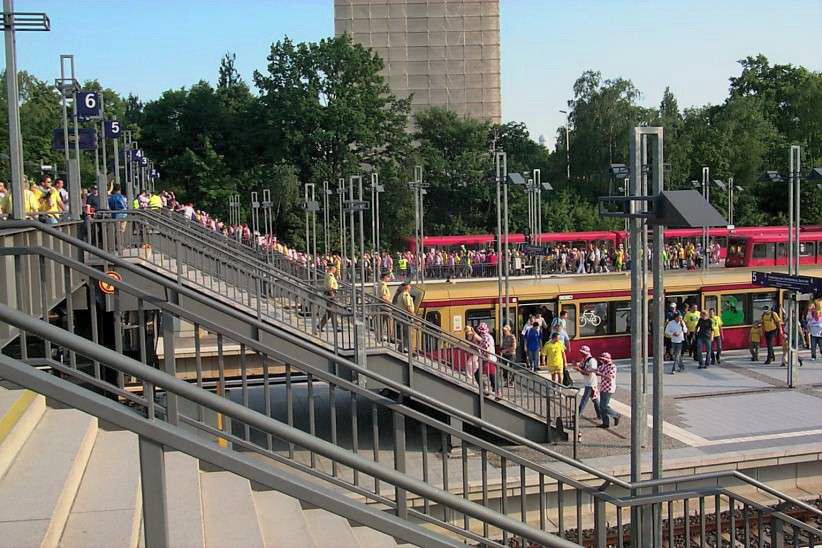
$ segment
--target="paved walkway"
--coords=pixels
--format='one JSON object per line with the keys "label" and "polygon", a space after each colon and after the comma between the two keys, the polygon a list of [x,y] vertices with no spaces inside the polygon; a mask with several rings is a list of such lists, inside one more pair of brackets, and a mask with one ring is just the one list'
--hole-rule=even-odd
{"label": "paved walkway", "polygon": [[[799,351],[805,365],[796,369],[794,390],[786,388],[787,367],[779,367],[780,351],[775,365],[752,362],[746,350],[724,352],[722,363],[705,369],[697,369],[697,363],[686,357],[684,372],[671,375],[669,361],[663,374],[664,444],[666,448],[699,447],[713,451],[783,445],[798,441],[822,441],[822,359],[811,361],[809,350]],[[614,409],[624,415],[619,425],[608,430],[594,428],[599,423],[590,404],[583,414],[580,458],[586,458],[627,454],[630,450],[630,360],[618,360],[617,393],[612,401]],[[647,418],[649,429],[653,421],[651,413],[652,389],[652,359],[648,377]]]}

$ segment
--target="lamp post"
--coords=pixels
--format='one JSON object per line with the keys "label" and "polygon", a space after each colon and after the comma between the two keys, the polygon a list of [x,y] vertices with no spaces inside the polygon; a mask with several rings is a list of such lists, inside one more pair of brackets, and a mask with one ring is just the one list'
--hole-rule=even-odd
{"label": "lamp post", "polygon": [[735,223],[734,219],[735,213],[735,208],[734,193],[739,192],[744,190],[743,187],[734,184],[733,177],[729,177],[728,182],[728,217],[729,225],[733,226]]}
{"label": "lamp post", "polygon": [[372,247],[372,255],[373,287],[375,296],[378,296],[378,285],[379,275],[381,268],[381,259],[379,251],[380,247],[380,229],[379,206],[379,194],[384,191],[384,186],[379,185],[379,173],[372,173],[371,192],[371,225]]}
{"label": "lamp post", "polygon": [[569,128],[568,111],[564,110],[559,110],[559,112],[565,114],[566,116],[565,132],[566,136],[565,145],[566,143],[566,173],[567,181],[570,182],[570,155],[569,132]]}
{"label": "lamp post", "polygon": [[[710,204],[710,188],[709,184],[710,168],[706,166],[702,168],[702,181],[703,195],[706,201]],[[708,244],[709,230],[707,226],[703,226],[702,229],[703,255],[704,255],[703,264],[703,268],[707,269],[709,265]]]}
{"label": "lamp post", "polygon": [[[25,214],[24,199],[24,185],[23,153],[19,109],[19,94],[17,72],[16,43],[16,31],[50,31],[50,21],[45,13],[14,13],[13,0],[4,0],[3,7],[2,27],[5,37],[6,84],[9,131],[9,155],[11,171],[12,215],[13,219],[23,219]],[[68,138],[63,141],[68,150]],[[79,196],[76,201],[79,205]]]}
{"label": "lamp post", "polygon": [[329,218],[330,220],[329,205],[329,196],[332,192],[329,188],[329,184],[327,180],[323,180],[323,219],[324,241],[324,251],[325,255],[328,255],[330,245]]}
{"label": "lamp post", "polygon": [[339,210],[339,222],[340,254],[343,258],[347,258],[346,231],[345,227],[346,225],[343,204],[345,196],[345,178],[341,176],[338,180]]}

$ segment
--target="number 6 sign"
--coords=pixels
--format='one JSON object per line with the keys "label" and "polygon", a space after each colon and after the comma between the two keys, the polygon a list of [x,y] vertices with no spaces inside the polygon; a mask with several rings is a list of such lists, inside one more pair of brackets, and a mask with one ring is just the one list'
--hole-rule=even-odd
{"label": "number 6 sign", "polygon": [[100,117],[100,96],[99,92],[91,92],[81,91],[76,93],[76,98],[77,114],[79,117],[90,118]]}
{"label": "number 6 sign", "polygon": [[109,121],[105,121],[104,127],[105,131],[105,138],[110,139],[116,139],[120,137],[122,132],[121,126],[119,121],[115,120],[111,120]]}

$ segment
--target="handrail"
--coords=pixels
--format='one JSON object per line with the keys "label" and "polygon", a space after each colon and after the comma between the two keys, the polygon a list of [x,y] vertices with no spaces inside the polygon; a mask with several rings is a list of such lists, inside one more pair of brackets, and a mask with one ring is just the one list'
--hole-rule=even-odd
{"label": "handrail", "polygon": [[[251,264],[267,273],[273,271],[278,274],[278,280],[286,279],[289,283],[304,284],[308,278],[294,276],[272,264],[257,257],[257,249],[208,229],[193,221],[174,219],[183,215],[168,209],[153,208],[129,211],[156,221],[161,220],[175,224],[181,228],[194,228],[203,238],[226,243],[236,251],[241,251],[244,255],[244,262]],[[490,354],[475,344],[455,336],[436,325],[421,317],[409,314],[406,310],[385,301],[368,292],[358,293],[363,296],[367,306],[376,306],[381,310],[386,310],[393,316],[429,329],[433,332],[430,336],[445,340],[450,344],[473,350],[477,353]],[[514,363],[495,352],[496,364],[502,364],[522,375],[528,377],[529,381],[538,383],[552,390],[562,392],[569,390],[562,385],[539,375],[515,362]],[[296,268],[307,270],[305,266],[295,263],[285,256],[274,251],[274,253]],[[338,282],[341,288],[351,289],[351,284],[340,278]]]}
{"label": "handrail", "polygon": [[540,531],[480,505],[437,488],[380,464],[368,460],[328,442],[193,385],[76,335],[68,332],[0,303],[0,316],[16,327],[72,350],[126,374],[140,378],[173,394],[240,421],[253,427],[384,481],[420,495],[463,513],[546,546],[572,547],[577,545],[553,535]]}
{"label": "handrail", "polygon": [[[667,484],[728,478],[736,479],[753,487],[764,490],[785,502],[798,505],[822,517],[822,512],[777,491],[736,470],[720,471],[688,476],[676,476],[632,482],[619,479],[594,468],[582,462],[565,456],[539,444],[506,431],[479,418],[459,410],[404,385],[382,376],[330,351],[308,344],[304,340],[274,326],[246,316],[232,308],[218,302],[208,301],[209,305],[232,317],[240,319],[265,331],[274,332],[279,336],[302,348],[309,348],[331,361],[349,368],[394,390],[501,437],[535,450],[554,459],[574,467],[608,483],[628,490],[643,489]],[[185,287],[179,287],[162,276],[137,267],[115,255],[104,252],[93,246],[63,233],[48,225],[35,221],[0,221],[0,228],[34,228],[101,258],[116,266],[136,273],[169,289],[196,300],[204,300],[198,293]],[[120,287],[132,289],[124,283],[114,279],[107,279],[108,283]],[[561,481],[571,484],[577,482],[569,477],[563,477]],[[559,479],[562,475],[550,470],[549,476]],[[8,255],[13,249],[0,249],[0,254]]]}
{"label": "handrail", "polygon": [[[476,446],[494,452],[512,462],[527,466],[533,471],[544,474],[576,488],[592,493],[594,489],[571,478],[562,475],[541,464],[530,461],[502,447],[494,445],[466,432],[462,432],[425,414],[403,406],[398,406],[395,400],[386,398],[364,388],[353,382],[346,380],[292,357],[277,349],[218,325],[206,318],[199,317],[176,304],[162,300],[122,281],[110,277],[98,270],[73,260],[41,246],[31,246],[22,251],[29,255],[38,255],[46,257],[64,266],[69,266],[84,275],[99,282],[103,282],[155,306],[161,310],[168,311],[211,332],[219,332],[236,343],[245,345],[247,348],[291,364],[320,379],[328,381],[375,402],[394,407],[410,418],[435,427],[451,435],[455,435]],[[392,387],[405,387],[389,379],[372,372],[371,378]],[[19,255],[18,248],[0,249],[0,257]],[[415,393],[413,389],[406,387],[408,393],[413,397]],[[439,408],[449,410],[447,405],[441,404]],[[338,360],[342,365],[351,366],[343,360]],[[358,373],[364,373],[369,370],[356,369]]]}
{"label": "handrail", "polygon": [[[259,321],[215,300],[208,300],[198,293],[184,286],[179,286],[166,278],[149,270],[140,268],[118,256],[107,253],[87,243],[64,234],[47,225],[34,221],[7,221],[0,226],[25,227],[37,229],[106,261],[118,268],[135,273],[169,290],[177,292],[195,301],[204,302],[224,314],[247,323],[265,332],[270,332],[292,344],[319,354],[330,361],[351,369],[363,376],[388,387],[403,395],[430,406],[458,419],[516,444],[526,446],[553,459],[570,465],[604,481],[630,490],[630,484],[579,461],[552,450],[542,445],[512,433],[480,418],[465,412],[361,366],[356,363],[292,334],[288,331],[266,322]],[[117,287],[130,287],[124,283],[115,279],[108,279],[107,282]],[[562,482],[573,483],[573,479],[565,477]],[[0,254],[9,254],[12,250],[0,250]],[[558,477],[556,472],[550,471],[552,477]]]}
{"label": "handrail", "polygon": [[[338,492],[247,457],[243,454],[227,449],[170,424],[138,415],[133,410],[99,394],[80,388],[66,380],[0,353],[0,370],[3,378],[19,386],[27,388],[50,399],[97,417],[111,424],[134,433],[141,439],[148,439],[159,445],[179,451],[271,489],[282,492],[316,507],[325,508],[354,522],[363,524],[418,546],[435,546],[439,548],[464,548],[464,543],[443,536],[409,520],[404,520],[384,511],[345,497],[340,497]],[[145,466],[140,469],[141,474],[151,473],[150,467]],[[152,526],[151,520],[144,517],[144,526]],[[166,497],[165,490],[159,489],[159,494]]]}

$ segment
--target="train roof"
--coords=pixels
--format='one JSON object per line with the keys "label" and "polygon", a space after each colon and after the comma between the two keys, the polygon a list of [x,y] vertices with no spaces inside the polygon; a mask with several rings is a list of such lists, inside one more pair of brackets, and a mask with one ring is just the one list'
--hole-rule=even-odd
{"label": "train roof", "polygon": [[[783,242],[787,243],[788,233],[787,228],[783,231],[779,232],[775,231],[771,231],[763,233],[753,234],[746,234],[734,235],[735,238],[753,242],[754,243],[764,243]],[[822,240],[822,230],[800,230],[800,241],[803,240],[809,241],[814,240]]]}
{"label": "train roof", "polygon": [[[532,277],[512,278],[509,283],[511,296],[521,301],[537,301],[541,299],[552,299],[562,295],[571,295],[577,298],[593,297],[597,294],[622,293],[630,291],[630,272],[574,275],[552,275],[537,279]],[[665,277],[666,292],[691,292],[706,288],[721,286],[750,286],[752,268],[741,267],[730,269],[714,268],[704,271],[666,272]],[[489,303],[497,302],[498,287],[496,277],[455,283],[449,282],[426,283],[423,287],[426,302],[447,301],[464,301],[483,300]],[[809,267],[802,270],[804,275],[822,275],[822,268]],[[770,267],[774,271],[786,271],[785,267]],[[651,279],[648,286],[653,287]]]}

